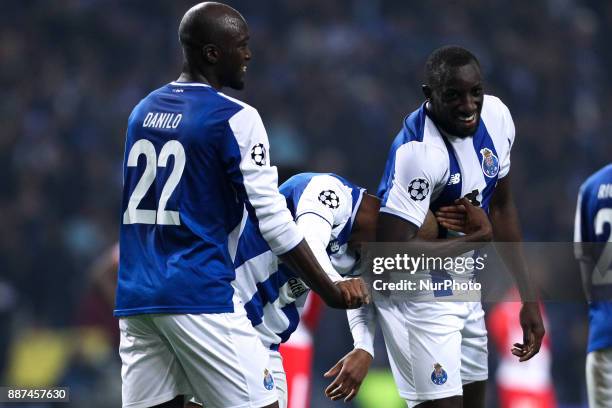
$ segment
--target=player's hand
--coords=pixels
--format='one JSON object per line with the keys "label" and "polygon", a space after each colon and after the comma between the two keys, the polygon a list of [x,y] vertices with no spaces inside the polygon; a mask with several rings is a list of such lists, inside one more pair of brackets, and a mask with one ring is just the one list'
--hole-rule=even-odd
{"label": "player's hand", "polygon": [[519,315],[520,322],[523,332],[523,343],[515,343],[511,350],[512,354],[518,357],[520,362],[526,361],[530,359],[539,352],[545,332],[542,318],[540,313],[539,304],[536,302],[524,302]]}
{"label": "player's hand", "polygon": [[467,214],[465,206],[461,204],[456,204],[456,205],[440,207],[436,212],[435,215],[437,222],[443,227],[449,230],[462,233],[466,233],[465,227],[467,218]]}
{"label": "player's hand", "polygon": [[468,235],[472,234],[477,235],[478,241],[483,242],[491,241],[493,237],[493,230],[488,216],[485,211],[481,208],[473,205],[468,198],[464,197],[455,201],[456,204],[464,207],[466,217],[464,227],[464,232]]}
{"label": "player's hand", "polygon": [[362,307],[362,305],[370,303],[370,296],[365,282],[360,278],[350,278],[335,283],[342,295],[346,308],[350,309]]}
{"label": "player's hand", "polygon": [[335,401],[344,398],[345,402],[351,401],[357,394],[362,382],[366,375],[372,360],[372,356],[364,350],[360,349],[354,349],[345,356],[328,371],[323,376],[329,378],[336,376],[332,383],[325,389],[326,396]]}

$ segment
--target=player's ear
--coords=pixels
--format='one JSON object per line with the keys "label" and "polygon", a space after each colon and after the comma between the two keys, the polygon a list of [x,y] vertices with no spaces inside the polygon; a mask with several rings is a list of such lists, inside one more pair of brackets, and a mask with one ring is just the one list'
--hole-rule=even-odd
{"label": "player's ear", "polygon": [[213,44],[207,44],[202,47],[202,49],[203,57],[206,62],[210,64],[215,64],[218,62],[219,58],[219,51],[218,47]]}
{"label": "player's ear", "polygon": [[431,99],[432,91],[430,86],[426,84],[422,84],[421,88],[424,95],[427,100],[429,100]]}

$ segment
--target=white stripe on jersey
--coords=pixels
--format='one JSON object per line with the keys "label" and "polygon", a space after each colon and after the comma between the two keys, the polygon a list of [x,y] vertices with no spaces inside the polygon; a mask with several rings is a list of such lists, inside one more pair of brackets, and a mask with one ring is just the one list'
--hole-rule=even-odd
{"label": "white stripe on jersey", "polygon": [[230,256],[233,263],[235,261],[236,255],[239,239],[243,231],[247,221],[248,217],[248,213],[246,209],[247,208],[243,208],[243,213],[242,218],[240,222],[228,235],[228,251]]}
{"label": "white stripe on jersey", "polygon": [[[278,298],[272,303],[263,303],[263,315],[257,317],[261,318],[261,323],[254,326],[266,348],[281,342],[279,334],[287,330],[291,322],[285,313],[281,309],[291,303],[295,302],[297,307],[303,306],[308,290],[303,290],[298,299],[294,296],[291,286],[296,284],[305,286],[298,278],[293,278],[278,288]],[[258,293],[257,285],[267,281],[274,272],[278,271],[278,258],[271,251],[267,251],[248,260],[236,269],[236,278],[233,285],[244,306]]]}
{"label": "white stripe on jersey", "polygon": [[[276,168],[270,165],[268,138],[263,124],[257,110],[244,103],[240,103],[244,108],[232,116],[228,121],[240,151],[241,161],[239,166],[249,203],[253,206],[259,223],[259,228],[264,238],[275,253],[282,254],[294,248],[303,238],[298,230],[286,205],[285,198],[278,192],[278,178]],[[263,145],[265,161],[262,165],[257,163],[251,157],[252,149],[258,145]],[[233,98],[228,98],[237,103]]]}

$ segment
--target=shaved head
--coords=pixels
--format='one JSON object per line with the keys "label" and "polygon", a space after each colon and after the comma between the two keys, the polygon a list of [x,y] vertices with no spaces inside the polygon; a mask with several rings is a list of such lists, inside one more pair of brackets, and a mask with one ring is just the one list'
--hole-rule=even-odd
{"label": "shaved head", "polygon": [[206,82],[218,90],[227,85],[234,89],[242,89],[244,85],[244,78],[251,55],[248,45],[249,35],[247,23],[240,13],[234,9],[224,4],[215,2],[204,2],[194,6],[186,12],[180,23],[178,32],[184,55],[182,80]]}
{"label": "shaved head", "polygon": [[179,40],[184,48],[197,47],[201,47],[207,44],[212,44],[223,47],[227,41],[228,37],[237,33],[246,28],[246,22],[240,13],[234,9],[222,3],[210,2],[204,2],[196,5],[187,11],[183,17],[179,26]]}

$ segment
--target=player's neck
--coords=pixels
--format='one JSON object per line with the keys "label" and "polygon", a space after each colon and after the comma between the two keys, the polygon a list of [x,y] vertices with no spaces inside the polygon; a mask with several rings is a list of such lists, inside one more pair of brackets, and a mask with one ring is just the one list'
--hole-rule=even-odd
{"label": "player's neck", "polygon": [[196,72],[189,71],[184,69],[176,81],[177,82],[197,83],[201,83],[209,85],[217,90],[221,90],[222,87],[218,81],[210,80],[204,75]]}

